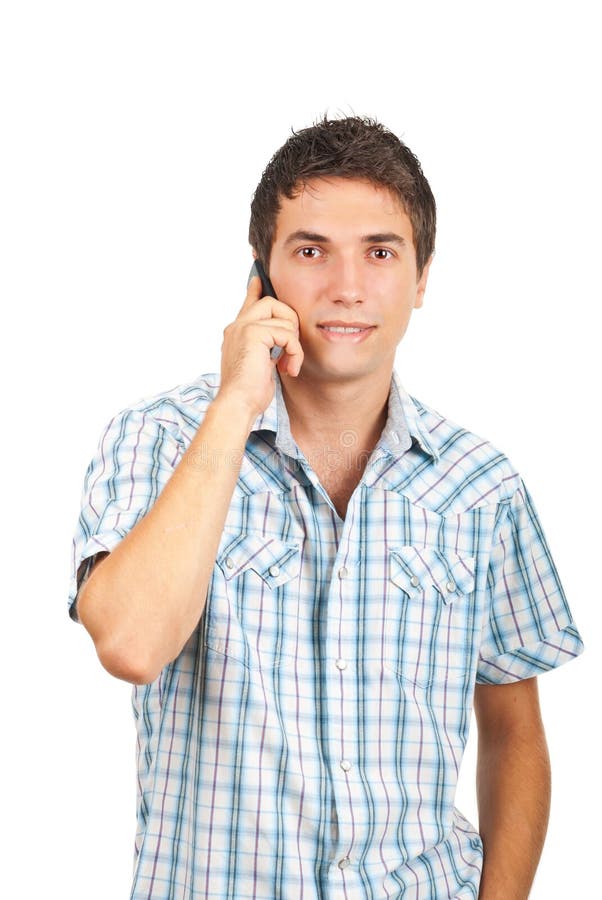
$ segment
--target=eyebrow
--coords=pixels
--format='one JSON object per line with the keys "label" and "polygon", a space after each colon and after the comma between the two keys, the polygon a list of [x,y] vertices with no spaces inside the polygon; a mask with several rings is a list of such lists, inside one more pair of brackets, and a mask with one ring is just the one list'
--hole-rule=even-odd
{"label": "eyebrow", "polygon": [[[286,247],[298,241],[306,241],[327,244],[332,243],[331,239],[318,233],[304,230],[296,230],[288,236],[284,242],[283,246]],[[362,236],[361,242],[366,244],[371,243],[393,243],[401,246],[405,245],[406,241],[401,235],[391,232],[382,232]]]}

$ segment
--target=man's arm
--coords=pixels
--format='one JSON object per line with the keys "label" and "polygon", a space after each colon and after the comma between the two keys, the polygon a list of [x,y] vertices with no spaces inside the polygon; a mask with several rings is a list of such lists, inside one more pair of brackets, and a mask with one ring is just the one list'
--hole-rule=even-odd
{"label": "man's arm", "polygon": [[533,882],[545,840],[549,818],[551,795],[551,769],[546,739],[539,704],[537,677],[507,684],[495,685],[476,684],[474,706],[478,729],[477,794],[480,833],[484,847],[484,861],[478,900],[526,900]]}
{"label": "man's arm", "polygon": [[204,608],[209,580],[253,419],[244,407],[229,399],[214,399],[189,447],[152,508],[104,559],[96,561],[80,592],[77,607],[79,619],[93,639],[101,663],[113,676],[138,684],[148,683],[156,678],[163,666],[177,655],[197,624]]}
{"label": "man's arm", "polygon": [[[261,297],[261,280],[257,275],[248,282],[247,295],[237,318],[224,329],[220,386],[191,443],[152,506],[92,572],[77,601],[79,619],[93,639],[101,663],[114,676],[140,685],[156,679],[164,666],[176,658],[197,625],[204,610],[210,578],[250,432],[257,416],[266,409],[275,391],[273,366],[292,375],[298,374],[303,358],[297,314],[287,305],[270,296]],[[269,352],[276,344],[285,350],[275,364]]]}

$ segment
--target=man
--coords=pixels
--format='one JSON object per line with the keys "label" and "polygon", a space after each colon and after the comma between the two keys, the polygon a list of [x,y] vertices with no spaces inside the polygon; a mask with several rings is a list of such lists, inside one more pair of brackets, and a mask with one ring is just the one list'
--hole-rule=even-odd
{"label": "man", "polygon": [[[394,368],[395,351],[425,293],[435,236],[435,203],[419,162],[397,138],[371,118],[325,119],[291,136],[264,171],[251,208],[250,241],[277,295],[262,296],[259,277],[252,278],[237,319],[225,328],[220,371],[135,403],[109,422],[87,472],[74,548],[70,611],[89,630],[101,662],[112,675],[131,682],[138,737],[138,819],[131,898],[365,898],[522,900],[528,896],[545,838],[550,804],[549,760],[537,693],[537,676],[579,655],[583,649],[529,492],[505,453],[406,393]],[[474,704],[478,727],[479,832],[452,804]]]}

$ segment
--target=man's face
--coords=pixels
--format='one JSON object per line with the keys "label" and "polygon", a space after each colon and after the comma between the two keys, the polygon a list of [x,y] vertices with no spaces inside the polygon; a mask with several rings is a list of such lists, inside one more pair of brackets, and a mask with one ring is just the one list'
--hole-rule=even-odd
{"label": "man's face", "polygon": [[[269,275],[277,297],[297,312],[304,358],[301,376],[321,381],[351,380],[377,371],[388,377],[394,365],[395,351],[405,332],[413,309],[422,305],[428,273],[428,263],[418,280],[411,222],[390,190],[365,181],[330,177],[312,180],[295,199],[281,198],[269,268]],[[345,335],[329,332],[323,324],[334,322],[372,326],[358,334]]]}

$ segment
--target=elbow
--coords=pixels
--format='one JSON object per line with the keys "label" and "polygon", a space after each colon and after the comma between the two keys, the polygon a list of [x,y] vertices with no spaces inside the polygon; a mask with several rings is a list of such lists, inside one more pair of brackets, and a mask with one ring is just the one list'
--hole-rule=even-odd
{"label": "elbow", "polygon": [[124,630],[124,624],[109,620],[101,602],[98,581],[95,585],[95,594],[91,595],[89,582],[85,585],[77,604],[77,609],[80,622],[88,632],[94,644],[99,661],[105,670],[114,677],[135,685],[143,685],[150,684],[158,678],[165,663],[159,657],[149,646],[150,637],[132,633],[131,628]]}
{"label": "elbow", "polygon": [[152,683],[161,674],[161,668],[151,664],[148,660],[144,660],[131,651],[125,651],[114,643],[106,645],[99,641],[95,646],[99,660],[104,669],[114,677],[135,685],[146,685]]}
{"label": "elbow", "polygon": [[80,621],[92,639],[99,661],[105,670],[114,677],[136,685],[142,685],[149,684],[157,678],[161,671],[154,661],[148,659],[148,653],[136,648],[133,641],[122,639],[115,628],[101,627],[98,622],[88,618],[80,606],[78,613]]}

